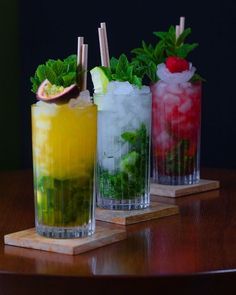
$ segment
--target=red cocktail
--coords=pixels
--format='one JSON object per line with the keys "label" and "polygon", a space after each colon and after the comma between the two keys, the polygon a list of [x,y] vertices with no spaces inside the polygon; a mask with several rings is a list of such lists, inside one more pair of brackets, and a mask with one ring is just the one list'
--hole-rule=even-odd
{"label": "red cocktail", "polygon": [[182,72],[172,73],[167,69],[166,65],[163,64],[158,68],[160,80],[151,86],[152,96],[152,141],[153,163],[153,175],[154,181],[163,184],[170,184],[174,185],[181,184],[191,184],[199,182],[200,148],[201,109],[201,82],[189,82],[190,72],[194,73],[195,69],[190,64],[190,70],[186,70]]}

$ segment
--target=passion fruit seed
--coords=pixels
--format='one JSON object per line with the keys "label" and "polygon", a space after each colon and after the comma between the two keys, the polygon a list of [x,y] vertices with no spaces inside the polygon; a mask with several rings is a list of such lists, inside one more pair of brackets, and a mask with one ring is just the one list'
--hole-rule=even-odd
{"label": "passion fruit seed", "polygon": [[37,99],[40,100],[50,103],[63,103],[68,102],[71,98],[75,98],[79,96],[80,91],[77,85],[78,84],[73,84],[67,87],[59,86],[51,84],[48,80],[44,80],[40,85],[37,91],[36,96]]}
{"label": "passion fruit seed", "polygon": [[48,83],[44,88],[44,93],[47,97],[56,96],[54,95],[59,94],[63,92],[64,91],[64,87],[63,86],[59,86],[54,84]]}

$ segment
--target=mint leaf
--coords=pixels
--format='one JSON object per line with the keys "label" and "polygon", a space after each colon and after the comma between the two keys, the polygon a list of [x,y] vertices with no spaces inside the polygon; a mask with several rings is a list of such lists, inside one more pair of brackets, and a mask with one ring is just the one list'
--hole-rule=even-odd
{"label": "mint leaf", "polygon": [[57,76],[59,76],[66,70],[65,68],[65,64],[62,62],[64,61],[58,60],[52,64],[52,68]]}
{"label": "mint leaf", "polygon": [[136,164],[137,161],[139,157],[139,155],[136,151],[132,151],[123,156],[120,163],[120,168],[122,172],[131,173],[133,172],[133,169]]}
{"label": "mint leaf", "polygon": [[110,60],[110,67],[112,71],[116,71],[116,68],[118,64],[118,59],[114,57],[113,56]]}
{"label": "mint leaf", "polygon": [[206,80],[198,74],[195,73],[191,79],[190,82],[192,83],[200,81],[201,82],[206,82]]}
{"label": "mint leaf", "polygon": [[31,91],[34,93],[36,93],[38,89],[38,85],[40,85],[40,83],[41,83],[37,77],[31,77],[30,80],[32,83],[32,87]]}
{"label": "mint leaf", "polygon": [[93,186],[91,179],[93,177],[89,173],[87,177],[82,177],[67,179],[63,180],[54,178],[47,176],[38,177],[38,178],[35,184],[35,189],[41,192],[39,199],[38,197],[36,202],[38,219],[46,225],[51,226],[61,226],[59,227],[68,226],[75,226],[82,225],[89,222],[90,201],[91,189]]}
{"label": "mint leaf", "polygon": [[129,64],[127,57],[123,54],[122,54],[119,59],[116,67],[116,72],[117,74],[121,74],[126,72]]}
{"label": "mint leaf", "polygon": [[137,136],[135,132],[131,132],[127,131],[128,132],[124,132],[121,136],[123,140],[128,142],[132,144],[136,141]]}
{"label": "mint leaf", "polygon": [[154,53],[155,60],[162,60],[163,58],[164,49],[164,45],[163,42],[158,42],[160,43],[157,43],[154,49],[153,55]]}
{"label": "mint leaf", "polygon": [[135,75],[133,76],[131,82],[132,80],[131,84],[133,84],[139,87],[140,89],[142,86],[142,79],[138,77]]}
{"label": "mint leaf", "polygon": [[107,67],[101,66],[100,68],[102,69],[106,76],[109,80],[110,82],[112,79],[111,69]]}
{"label": "mint leaf", "polygon": [[67,87],[73,84],[74,84],[74,82],[76,78],[76,73],[74,72],[70,72],[67,74],[62,76],[62,79],[64,83],[63,82],[64,87]]}
{"label": "mint leaf", "polygon": [[47,67],[46,65],[45,70],[46,79],[48,79],[49,80],[51,84],[55,84],[56,86],[57,82],[57,76],[56,74],[51,67]]}
{"label": "mint leaf", "polygon": [[137,86],[141,88],[142,84],[143,71],[134,64],[134,63],[130,62],[125,54],[121,54],[121,55],[118,59],[113,57],[111,58],[110,63],[110,68],[104,67],[100,67],[104,72],[110,81],[114,80],[115,81],[120,81],[122,82],[127,81],[132,84]]}
{"label": "mint leaf", "polygon": [[148,65],[148,67],[146,73],[147,75],[151,81],[157,81],[157,79],[158,79],[156,74],[157,66],[153,61],[150,61]]}
{"label": "mint leaf", "polygon": [[157,37],[158,37],[163,40],[166,38],[167,32],[153,32],[153,34]]}
{"label": "mint leaf", "polygon": [[38,66],[38,67],[36,71],[36,75],[39,81],[42,82],[46,79],[46,67],[45,65],[42,65]]}
{"label": "mint leaf", "polygon": [[77,56],[75,54],[71,54],[73,55],[70,55],[64,59],[64,63],[70,64],[70,63],[74,64],[75,60],[77,63]]}
{"label": "mint leaf", "polygon": [[191,28],[188,28],[186,29],[181,33],[176,42],[176,46],[179,46],[185,41],[186,37],[190,35],[191,33]]}
{"label": "mint leaf", "polygon": [[36,93],[41,83],[46,79],[48,79],[51,84],[59,86],[67,87],[71,85],[77,83],[79,86],[79,82],[81,78],[82,70],[81,72],[80,70],[78,74],[77,63],[77,56],[75,55],[71,55],[66,58],[63,61],[59,59],[57,60],[50,59],[44,64],[38,66],[35,72],[35,73],[34,77],[31,77],[30,80],[32,83],[32,92]]}
{"label": "mint leaf", "polygon": [[190,52],[194,50],[198,45],[197,43],[192,43],[194,44],[183,44],[181,47],[177,48],[175,52],[177,56],[181,57],[182,58],[186,58]]}

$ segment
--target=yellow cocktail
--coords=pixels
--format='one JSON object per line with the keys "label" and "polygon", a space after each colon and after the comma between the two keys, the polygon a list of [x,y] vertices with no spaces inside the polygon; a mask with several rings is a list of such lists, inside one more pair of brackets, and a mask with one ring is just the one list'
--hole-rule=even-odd
{"label": "yellow cocktail", "polygon": [[72,107],[68,104],[59,105],[44,103],[32,105],[32,132],[33,154],[34,178],[36,221],[36,229],[38,233],[47,236],[58,238],[68,238],[84,236],[92,234],[95,228],[94,213],[94,167],[96,151],[97,115],[97,110],[96,106],[92,104]]}

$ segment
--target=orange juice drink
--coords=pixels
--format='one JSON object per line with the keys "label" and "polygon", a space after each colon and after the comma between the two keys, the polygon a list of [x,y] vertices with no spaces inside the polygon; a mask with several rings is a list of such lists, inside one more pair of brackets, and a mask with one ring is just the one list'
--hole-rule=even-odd
{"label": "orange juice drink", "polygon": [[32,133],[33,155],[34,179],[35,202],[36,230],[39,234],[49,237],[56,238],[71,238],[87,236],[92,234],[95,230],[94,207],[95,198],[94,185],[94,167],[96,151],[97,115],[97,107],[93,104],[82,105],[60,104],[53,104],[42,102],[32,105]]}

